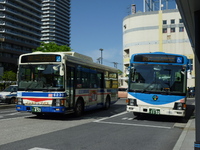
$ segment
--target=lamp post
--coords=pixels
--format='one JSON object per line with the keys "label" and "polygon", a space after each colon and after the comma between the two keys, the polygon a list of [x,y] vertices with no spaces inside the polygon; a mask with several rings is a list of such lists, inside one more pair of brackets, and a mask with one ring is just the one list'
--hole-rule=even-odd
{"label": "lamp post", "polygon": [[101,65],[103,62],[103,58],[102,54],[103,50],[102,48],[98,49],[101,51]]}

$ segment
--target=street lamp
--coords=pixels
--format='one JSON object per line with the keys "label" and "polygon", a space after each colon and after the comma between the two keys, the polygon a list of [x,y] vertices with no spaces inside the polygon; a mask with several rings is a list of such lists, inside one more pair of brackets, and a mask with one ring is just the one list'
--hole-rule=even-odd
{"label": "street lamp", "polygon": [[102,55],[103,49],[102,48],[98,50],[102,51],[101,52],[101,65],[103,62],[103,56]]}

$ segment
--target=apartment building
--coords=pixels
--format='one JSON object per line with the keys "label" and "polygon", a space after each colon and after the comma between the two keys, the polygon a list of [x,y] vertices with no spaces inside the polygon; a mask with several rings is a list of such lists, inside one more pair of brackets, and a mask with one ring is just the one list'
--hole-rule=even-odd
{"label": "apartment building", "polygon": [[10,70],[15,71],[16,73],[17,67],[17,63],[19,55],[25,53],[31,52],[32,50],[40,45],[41,31],[41,0],[22,0],[18,1],[14,0],[0,0],[0,75],[2,75],[3,71]]}
{"label": "apartment building", "polygon": [[70,7],[71,1],[69,0],[18,0],[20,1],[12,0],[0,0],[0,75],[3,75],[3,72],[7,70],[11,70],[15,72],[17,71],[18,58],[20,54],[32,52],[32,50],[38,47],[42,41],[47,43],[50,42],[54,42],[59,45],[65,45],[70,46]]}
{"label": "apartment building", "polygon": [[54,42],[59,45],[65,45],[69,46],[70,44],[70,0],[42,0],[42,34],[41,41],[46,42],[44,43]]}

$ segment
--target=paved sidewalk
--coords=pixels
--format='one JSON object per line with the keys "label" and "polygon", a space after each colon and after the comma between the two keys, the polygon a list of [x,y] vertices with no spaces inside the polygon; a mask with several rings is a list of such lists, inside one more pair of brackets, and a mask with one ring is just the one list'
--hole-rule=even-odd
{"label": "paved sidewalk", "polygon": [[[182,132],[173,150],[194,150],[195,134],[196,134],[195,127],[195,110],[192,111],[194,111],[192,116],[190,116],[190,118],[187,123]],[[195,98],[188,98],[189,105],[191,105],[195,106],[195,101],[193,101],[191,100]]]}
{"label": "paved sidewalk", "polygon": [[190,119],[187,123],[176,144],[173,150],[194,150],[195,134],[195,119]]}

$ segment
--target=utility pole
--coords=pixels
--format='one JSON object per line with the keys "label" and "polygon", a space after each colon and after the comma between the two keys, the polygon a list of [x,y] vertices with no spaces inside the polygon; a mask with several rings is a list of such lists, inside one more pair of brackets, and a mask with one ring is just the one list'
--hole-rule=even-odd
{"label": "utility pole", "polygon": [[114,63],[114,67],[117,68],[117,64],[119,63],[116,62],[112,62]]}
{"label": "utility pole", "polygon": [[100,61],[101,57],[100,56],[97,60],[97,61],[100,65]]}
{"label": "utility pole", "polygon": [[101,51],[101,64],[103,64],[103,54],[102,56],[103,49],[102,48],[98,49]]}

